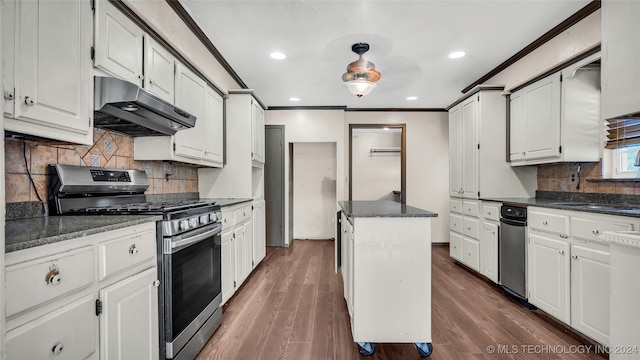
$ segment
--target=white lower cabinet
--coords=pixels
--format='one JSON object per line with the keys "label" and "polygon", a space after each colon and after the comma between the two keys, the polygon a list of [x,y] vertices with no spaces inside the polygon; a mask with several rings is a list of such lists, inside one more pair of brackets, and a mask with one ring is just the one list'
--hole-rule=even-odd
{"label": "white lower cabinet", "polygon": [[156,222],[152,222],[13,252],[6,253],[7,333],[7,359],[159,359],[157,267],[155,247],[147,244],[155,244]]}
{"label": "white lower cabinet", "polygon": [[570,320],[570,277],[569,260],[570,246],[567,240],[551,237],[554,235],[549,235],[530,232],[528,248],[528,276],[529,302],[558,319],[568,324]]}
{"label": "white lower cabinet", "polygon": [[610,302],[617,294],[610,292],[610,254],[608,244],[600,242],[598,235],[605,231],[630,231],[639,229],[640,222],[637,218],[572,211],[529,207],[528,276],[529,302],[587,336],[604,345],[610,345]]}
{"label": "white lower cabinet", "polygon": [[97,321],[95,314],[95,298],[90,294],[63,306],[43,316],[7,332],[6,337],[6,351],[7,359],[97,359],[95,326]]}
{"label": "white lower cabinet", "polygon": [[222,244],[221,254],[222,270],[222,304],[226,303],[243,283],[262,259],[264,255],[260,259],[260,254],[266,254],[266,246],[263,240],[261,245],[254,241],[255,233],[258,229],[254,224],[261,221],[260,218],[254,218],[259,212],[254,211],[256,206],[249,202],[243,202],[243,203],[222,207],[223,225],[221,237]]}
{"label": "white lower cabinet", "polygon": [[496,223],[484,221],[480,242],[480,273],[488,278],[496,284],[498,281],[498,247],[499,225]]}
{"label": "white lower cabinet", "polygon": [[263,199],[259,201],[254,201],[253,218],[253,269],[266,257],[266,203]]}
{"label": "white lower cabinet", "polygon": [[462,236],[454,231],[450,231],[450,256],[455,259],[459,261],[462,261]]}
{"label": "white lower cabinet", "polygon": [[103,304],[103,313],[100,318],[100,331],[101,335],[100,348],[100,359],[157,359],[159,346],[158,329],[158,315],[157,311],[158,297],[158,291],[154,283],[157,278],[157,272],[155,268],[151,268],[134,276],[125,279],[105,288],[100,291],[100,298]]}

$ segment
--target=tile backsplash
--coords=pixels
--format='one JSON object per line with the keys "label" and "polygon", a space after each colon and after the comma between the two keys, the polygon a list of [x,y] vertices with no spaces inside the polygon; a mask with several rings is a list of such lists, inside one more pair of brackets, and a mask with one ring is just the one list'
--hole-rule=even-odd
{"label": "tile backsplash", "polygon": [[[127,169],[138,169],[146,171],[150,184],[145,194],[162,194],[198,192],[197,168],[182,164],[159,161],[137,161],[133,159],[133,138],[121,134],[100,129],[94,129],[94,144],[90,146],[83,145],[63,144],[44,141],[26,140],[11,138],[5,138],[5,179],[6,203],[12,203],[38,201],[34,186],[41,198],[46,204],[47,192],[47,165],[56,163],[61,164]],[[33,179],[32,184],[25,168],[25,158]]]}
{"label": "tile backsplash", "polygon": [[604,181],[595,182],[585,181],[588,179],[602,179],[602,162],[590,163],[580,163],[579,181],[571,184],[571,173],[574,169],[574,163],[569,163],[542,165],[538,165],[538,190],[543,191],[596,193],[638,195],[640,194],[640,182],[626,182]]}

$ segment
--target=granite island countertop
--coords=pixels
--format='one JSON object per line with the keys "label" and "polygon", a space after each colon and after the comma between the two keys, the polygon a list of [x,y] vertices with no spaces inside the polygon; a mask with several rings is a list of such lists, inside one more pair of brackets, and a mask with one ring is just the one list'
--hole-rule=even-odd
{"label": "granite island countertop", "polygon": [[436,217],[439,215],[433,212],[414,207],[388,200],[373,200],[371,201],[339,201],[340,206],[347,217]]}
{"label": "granite island countertop", "polygon": [[54,243],[127,227],[150,222],[155,222],[163,218],[159,215],[91,215],[87,216],[51,216],[5,221],[5,249],[6,253]]}

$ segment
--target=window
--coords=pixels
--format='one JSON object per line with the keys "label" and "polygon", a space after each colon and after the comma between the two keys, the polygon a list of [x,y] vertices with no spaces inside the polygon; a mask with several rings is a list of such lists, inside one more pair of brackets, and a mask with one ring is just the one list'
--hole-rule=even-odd
{"label": "window", "polygon": [[640,151],[640,145],[614,149],[612,155],[611,163],[612,167],[612,178],[632,178],[637,177],[640,167],[634,165],[639,151]]}

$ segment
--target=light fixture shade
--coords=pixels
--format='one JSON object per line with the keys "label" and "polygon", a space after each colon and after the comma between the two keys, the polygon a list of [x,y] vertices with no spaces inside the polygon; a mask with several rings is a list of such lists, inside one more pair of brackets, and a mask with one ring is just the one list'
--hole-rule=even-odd
{"label": "light fixture shade", "polygon": [[358,80],[353,80],[345,82],[345,84],[348,88],[350,92],[358,97],[366,96],[376,87],[376,83],[369,81],[360,79]]}
{"label": "light fixture shade", "polygon": [[363,58],[363,54],[369,50],[369,45],[365,43],[357,43],[352,46],[352,51],[359,56],[358,60],[351,63],[347,66],[347,71],[343,74],[342,79],[345,83],[351,93],[359,97],[369,94],[376,86],[375,82],[379,80],[381,76],[381,73],[375,69],[375,65],[371,62]]}

